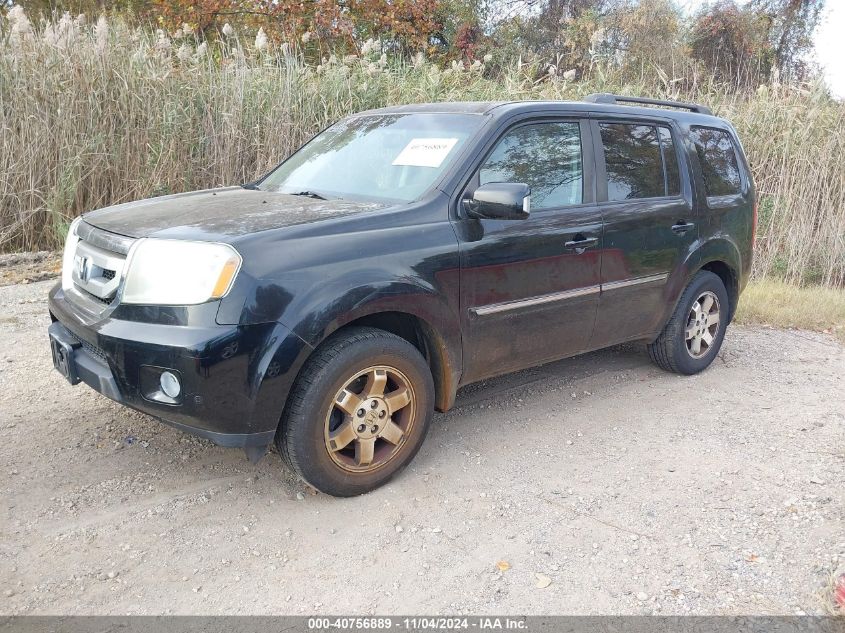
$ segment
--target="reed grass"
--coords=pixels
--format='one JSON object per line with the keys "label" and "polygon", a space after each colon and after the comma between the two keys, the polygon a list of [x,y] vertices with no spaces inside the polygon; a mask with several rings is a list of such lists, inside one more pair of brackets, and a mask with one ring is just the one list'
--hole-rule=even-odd
{"label": "reed grass", "polygon": [[744,143],[761,197],[755,278],[778,278],[793,284],[845,285],[845,104],[830,100],[821,88],[767,85],[750,94],[715,85],[707,76],[685,65],[682,78],[662,69],[645,70],[633,80],[607,67],[598,67],[578,82],[541,74],[539,68],[516,61],[442,67],[418,57],[412,61],[384,57],[376,44],[360,56],[307,65],[295,50],[233,35],[213,44],[202,44],[190,33],[167,34],[103,18],[93,24],[68,17],[34,26],[15,8],[0,25],[0,250],[14,251],[60,248],[69,220],[86,210],[149,196],[248,181],[265,172],[320,129],[349,113],[390,104],[447,100],[576,99],[595,90],[706,102],[735,124]]}

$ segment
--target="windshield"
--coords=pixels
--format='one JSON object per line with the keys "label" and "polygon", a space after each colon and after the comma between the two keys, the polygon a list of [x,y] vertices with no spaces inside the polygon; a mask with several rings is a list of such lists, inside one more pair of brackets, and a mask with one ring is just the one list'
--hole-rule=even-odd
{"label": "windshield", "polygon": [[354,117],[340,121],[314,138],[260,183],[260,189],[314,197],[368,199],[408,202],[416,200],[431,187],[452,161],[465,141],[482,125],[485,119],[478,115],[413,113]]}

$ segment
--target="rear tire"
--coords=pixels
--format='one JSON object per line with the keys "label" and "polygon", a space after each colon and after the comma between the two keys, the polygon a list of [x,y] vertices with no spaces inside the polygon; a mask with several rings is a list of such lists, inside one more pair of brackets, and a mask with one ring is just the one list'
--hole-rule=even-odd
{"label": "rear tire", "polygon": [[716,357],[723,341],[731,310],[727,293],[723,281],[716,275],[708,271],[699,271],[692,279],[680,298],[672,316],[657,339],[648,345],[649,355],[653,362],[665,370],[686,375],[698,373],[708,367]]}
{"label": "rear tire", "polygon": [[291,392],[286,410],[276,436],[276,443],[285,462],[310,485],[327,494],[342,497],[353,496],[368,492],[386,483],[411,461],[423,443],[433,414],[434,386],[428,363],[414,346],[400,337],[378,329],[353,327],[331,337],[308,359]]}

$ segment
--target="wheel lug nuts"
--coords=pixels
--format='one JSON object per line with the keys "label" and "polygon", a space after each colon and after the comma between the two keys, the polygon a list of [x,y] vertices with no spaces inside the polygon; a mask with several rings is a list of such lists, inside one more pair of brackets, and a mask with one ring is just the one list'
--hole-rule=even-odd
{"label": "wheel lug nuts", "polygon": [[365,414],[365,410],[362,408],[360,408],[357,412],[358,417],[363,417]]}
{"label": "wheel lug nuts", "polygon": [[382,419],[385,417],[386,413],[386,412],[382,410],[382,411],[379,412],[379,418]]}
{"label": "wheel lug nuts", "polygon": [[373,409],[377,408],[378,404],[379,403],[375,400],[374,399],[371,403],[371,408]]}
{"label": "wheel lug nuts", "polygon": [[365,431],[366,427],[364,424],[360,424],[357,428],[357,429],[359,433],[363,433]]}
{"label": "wheel lug nuts", "polygon": [[378,425],[374,425],[372,428],[372,432],[374,433],[378,431],[379,430],[379,426]]}

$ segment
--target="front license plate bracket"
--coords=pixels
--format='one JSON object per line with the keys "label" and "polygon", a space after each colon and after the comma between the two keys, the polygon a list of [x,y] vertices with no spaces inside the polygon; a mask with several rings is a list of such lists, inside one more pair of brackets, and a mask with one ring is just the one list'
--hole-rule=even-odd
{"label": "front license plate bracket", "polygon": [[54,367],[73,385],[78,384],[81,380],[78,375],[74,358],[75,354],[75,350],[79,345],[74,345],[60,339],[52,333],[50,333],[50,342]]}

